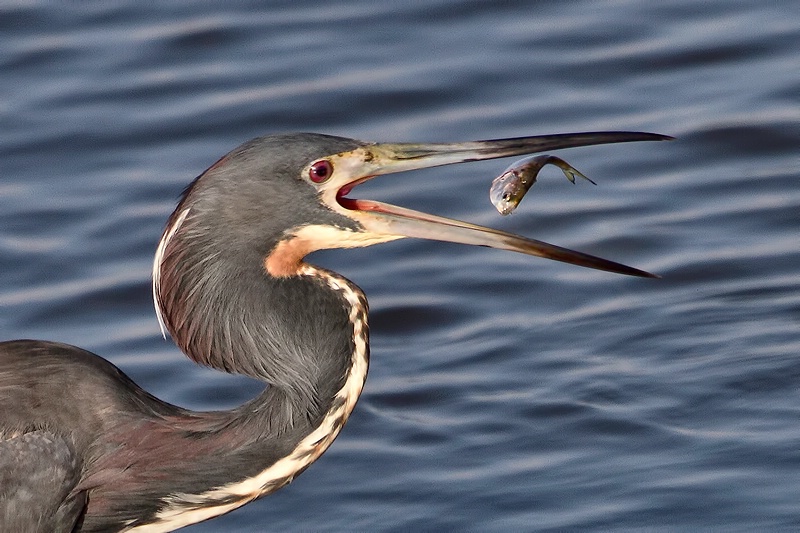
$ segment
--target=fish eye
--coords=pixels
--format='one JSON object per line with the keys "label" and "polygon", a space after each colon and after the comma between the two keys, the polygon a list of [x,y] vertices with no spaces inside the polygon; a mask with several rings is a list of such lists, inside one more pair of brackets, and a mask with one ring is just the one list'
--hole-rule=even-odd
{"label": "fish eye", "polygon": [[328,160],[322,159],[311,164],[309,168],[309,179],[313,182],[318,184],[323,183],[329,179],[333,172],[333,164]]}

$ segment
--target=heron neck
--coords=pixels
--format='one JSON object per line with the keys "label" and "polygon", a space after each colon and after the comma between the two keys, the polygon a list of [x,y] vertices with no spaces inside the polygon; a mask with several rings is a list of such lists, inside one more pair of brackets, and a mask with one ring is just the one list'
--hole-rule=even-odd
{"label": "heron neck", "polygon": [[[157,514],[160,524],[170,528],[180,527],[228,511],[253,499],[273,492],[288,483],[321,455],[335,439],[352,411],[363,388],[368,366],[367,304],[363,293],[354,285],[336,274],[307,265],[294,282],[302,284],[310,300],[294,299],[282,302],[284,311],[293,305],[308,310],[307,303],[314,302],[320,306],[305,314],[289,313],[302,325],[301,319],[317,318],[298,330],[306,332],[299,337],[315,340],[298,345],[285,342],[276,346],[274,336],[256,338],[252,342],[262,348],[261,356],[246,367],[271,385],[261,395],[229,413],[216,413],[212,425],[207,417],[181,417],[178,423],[185,433],[199,430],[206,436],[204,440],[218,455],[213,468],[229,464],[241,465],[239,475],[232,479],[229,472],[221,470],[213,477],[229,480],[222,484],[209,478],[206,471],[201,484],[209,488],[201,492],[172,493],[169,505],[160,509]],[[214,351],[202,352],[178,328],[174,334],[178,343],[195,360],[199,354],[208,354],[207,364],[228,371],[239,368],[230,366],[231,360]],[[328,297],[346,312],[348,343],[332,333],[342,331],[341,324],[318,318],[331,305]],[[310,376],[313,393],[299,392],[292,387],[298,379],[304,383]],[[297,294],[298,287],[288,291],[271,288],[271,294]],[[277,352],[294,354],[276,365]],[[282,366],[294,360],[298,364],[294,367]],[[304,370],[302,365],[311,365],[312,371]],[[244,323],[247,328],[254,329],[255,325]]]}
{"label": "heron neck", "polygon": [[[317,430],[331,413],[346,407],[340,414],[339,427],[345,422],[362,390],[368,368],[369,350],[366,297],[359,288],[338,274],[310,265],[303,265],[296,278],[281,280],[267,277],[271,296],[281,295],[281,303],[278,308],[281,320],[295,320],[291,328],[286,322],[271,327],[291,337],[281,346],[275,346],[275,337],[262,325],[261,356],[259,364],[240,367],[234,370],[268,382],[270,386],[256,398],[236,410],[242,420],[262,426],[263,432],[272,435],[292,433],[303,437]],[[223,370],[231,370],[212,358],[209,364]]]}
{"label": "heron neck", "polygon": [[158,308],[169,332],[182,351],[195,362],[227,372],[244,374],[269,383],[269,389],[254,401],[272,412],[270,431],[282,431],[297,427],[313,427],[328,412],[331,402],[344,385],[357,352],[366,360],[368,356],[367,302],[361,290],[346,279],[332,272],[304,263],[296,276],[280,278],[266,274],[256,251],[248,251],[246,256],[210,252],[200,247],[172,241],[159,266]]}
{"label": "heron neck", "polygon": [[[120,477],[120,484],[107,484],[93,493],[93,504],[99,515],[131,517],[151,512],[153,521],[140,530],[167,531],[216,516],[281,488],[316,460],[332,443],[350,415],[363,388],[368,366],[367,304],[361,291],[339,275],[305,265],[298,278],[280,283],[261,274],[260,288],[245,276],[235,278],[226,294],[242,294],[237,282],[253,288],[249,296],[236,302],[244,310],[236,315],[227,312],[234,303],[219,302],[218,307],[198,304],[188,292],[160,301],[165,321],[179,346],[193,359],[222,370],[250,374],[270,384],[258,397],[232,410],[197,413],[174,407],[168,407],[131,385],[137,404],[150,406],[152,417],[142,425],[140,416],[103,434],[103,438],[117,446],[139,450],[142,460],[131,463],[127,455],[108,455],[93,466],[98,477],[115,471]],[[139,511],[117,502],[129,502],[115,489],[118,485],[143,494]],[[187,306],[197,306],[192,320],[186,318]],[[210,317],[201,311],[214,308],[223,311]],[[249,304],[261,302],[259,314]]]}

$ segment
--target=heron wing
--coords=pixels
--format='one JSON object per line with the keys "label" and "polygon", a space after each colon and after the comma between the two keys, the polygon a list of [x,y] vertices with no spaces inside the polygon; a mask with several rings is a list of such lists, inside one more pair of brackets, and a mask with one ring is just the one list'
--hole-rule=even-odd
{"label": "heron wing", "polygon": [[72,493],[79,479],[80,465],[66,440],[47,431],[38,430],[6,438],[0,435],[0,531],[51,532],[71,532],[76,530],[86,504],[86,493]]}

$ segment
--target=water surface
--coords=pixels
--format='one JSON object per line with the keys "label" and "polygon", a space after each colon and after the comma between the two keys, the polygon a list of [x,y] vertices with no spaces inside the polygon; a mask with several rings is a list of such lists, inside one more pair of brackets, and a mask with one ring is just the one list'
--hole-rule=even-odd
{"label": "water surface", "polygon": [[403,241],[366,249],[318,253],[311,259],[356,281],[370,296],[373,359],[364,395],[339,439],[318,463],[276,495],[186,531],[446,531],[694,529],[756,530],[800,527],[800,133],[800,11],[795,2],[679,1],[478,2],[447,0],[408,3],[354,1],[319,6],[294,2],[204,3],[83,2],[64,9],[31,2],[5,2],[0,13],[0,338],[41,338],[73,343],[106,356],[160,399],[197,409],[221,409],[243,402],[261,389],[256,383],[196,367],[160,336],[149,297],[150,264],[161,230],[183,186],[227,151],[256,135],[288,131],[315,131],[375,141],[450,141],[600,129],[635,129],[674,135],[678,141],[573,149],[558,154],[600,184],[571,186],[550,168],[513,216],[501,218],[488,201],[488,185],[509,161],[484,162],[387,177],[360,188],[363,196],[500,228],[614,259],[662,274],[658,281],[627,278],[502,252],[433,242]]}

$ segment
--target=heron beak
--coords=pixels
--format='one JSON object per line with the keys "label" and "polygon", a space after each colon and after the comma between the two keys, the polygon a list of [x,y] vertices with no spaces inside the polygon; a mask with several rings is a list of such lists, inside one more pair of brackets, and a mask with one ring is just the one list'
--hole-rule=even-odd
{"label": "heron beak", "polygon": [[551,135],[457,143],[425,144],[402,143],[365,145],[354,150],[333,155],[327,158],[333,164],[334,172],[330,180],[321,189],[322,199],[330,207],[358,222],[372,238],[371,243],[411,237],[490,247],[522,253],[586,267],[627,275],[652,278],[656,275],[615,262],[498,230],[420,212],[375,201],[347,198],[353,187],[375,176],[457,163],[523,155],[556,149],[622,142],[667,140],[671,137],[649,133],[627,132],[597,132]]}

